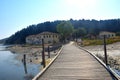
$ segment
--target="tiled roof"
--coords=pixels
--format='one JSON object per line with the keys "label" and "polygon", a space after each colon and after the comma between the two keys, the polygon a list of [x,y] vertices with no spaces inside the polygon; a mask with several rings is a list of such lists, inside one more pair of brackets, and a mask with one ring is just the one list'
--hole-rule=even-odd
{"label": "tiled roof", "polygon": [[59,35],[57,33],[47,32],[44,32],[34,35],[27,36],[26,38],[31,38],[36,37],[40,35]]}

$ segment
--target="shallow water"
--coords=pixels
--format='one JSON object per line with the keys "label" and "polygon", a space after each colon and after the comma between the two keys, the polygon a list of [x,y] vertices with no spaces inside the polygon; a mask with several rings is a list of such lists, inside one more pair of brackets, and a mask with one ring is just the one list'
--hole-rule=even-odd
{"label": "shallow water", "polygon": [[0,80],[31,80],[35,75],[39,73],[41,65],[39,64],[27,63],[26,66],[20,61],[14,58],[18,55],[16,54],[14,54],[9,51],[6,51],[4,50],[5,46],[1,45],[0,46]]}

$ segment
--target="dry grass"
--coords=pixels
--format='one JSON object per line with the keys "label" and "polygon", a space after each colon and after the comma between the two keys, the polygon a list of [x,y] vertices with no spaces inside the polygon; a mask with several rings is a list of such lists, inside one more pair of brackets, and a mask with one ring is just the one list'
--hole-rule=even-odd
{"label": "dry grass", "polygon": [[[103,45],[103,39],[95,39],[93,40],[89,39],[85,39],[83,40],[83,44],[84,46],[95,45]],[[120,36],[117,36],[113,38],[106,39],[107,44],[111,44],[116,42],[120,42]]]}

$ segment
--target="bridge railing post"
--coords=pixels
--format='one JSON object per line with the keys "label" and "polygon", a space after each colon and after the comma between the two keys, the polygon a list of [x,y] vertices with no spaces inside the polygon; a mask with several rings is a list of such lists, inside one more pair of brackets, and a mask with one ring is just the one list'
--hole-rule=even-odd
{"label": "bridge railing post", "polygon": [[50,58],[50,46],[48,46],[48,58]]}
{"label": "bridge railing post", "polygon": [[26,54],[24,54],[23,57],[23,62],[25,73],[26,74],[27,74],[27,70],[26,61]]}
{"label": "bridge railing post", "polygon": [[103,36],[104,40],[103,38],[104,42],[104,52],[105,60],[105,64],[108,65],[107,53],[106,46],[106,35]]}
{"label": "bridge railing post", "polygon": [[44,39],[42,39],[42,64],[44,68],[46,67],[45,58],[45,52],[44,43]]}

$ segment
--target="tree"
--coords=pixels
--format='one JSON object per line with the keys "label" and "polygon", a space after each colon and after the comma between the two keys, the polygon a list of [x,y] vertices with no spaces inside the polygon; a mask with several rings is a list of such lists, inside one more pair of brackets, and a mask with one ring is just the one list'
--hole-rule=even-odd
{"label": "tree", "polygon": [[77,37],[84,37],[85,36],[87,32],[86,32],[85,28],[78,28],[77,31]]}
{"label": "tree", "polygon": [[61,36],[61,39],[64,41],[69,37],[72,35],[74,28],[72,24],[68,21],[65,21],[61,22],[61,23],[57,25],[57,32],[59,32]]}

